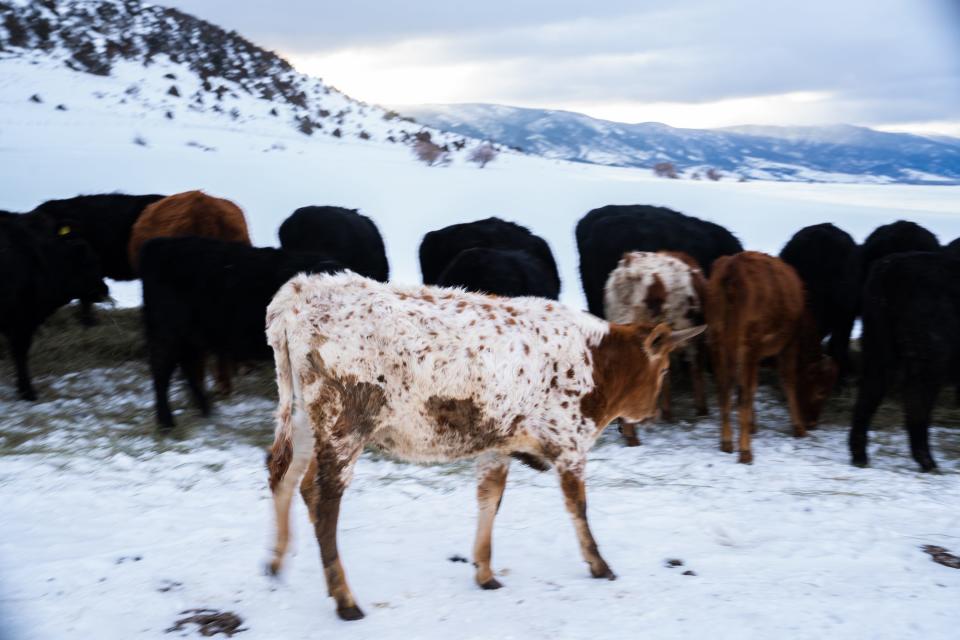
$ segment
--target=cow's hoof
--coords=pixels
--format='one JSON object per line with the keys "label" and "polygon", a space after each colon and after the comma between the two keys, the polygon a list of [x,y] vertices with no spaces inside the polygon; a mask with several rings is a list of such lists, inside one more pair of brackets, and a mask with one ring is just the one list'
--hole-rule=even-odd
{"label": "cow's hoof", "polygon": [[721,451],[725,453],[733,453],[734,451],[732,442],[721,442],[720,447]]}
{"label": "cow's hoof", "polygon": [[483,582],[478,583],[481,588],[485,590],[496,590],[501,588],[504,586],[495,578],[492,577],[487,580]]}
{"label": "cow's hoof", "polygon": [[605,563],[602,566],[596,569],[591,566],[591,574],[593,578],[598,579],[607,579],[612,581],[616,580],[616,576],[612,570]]}
{"label": "cow's hoof", "polygon": [[864,457],[865,458],[854,458],[851,462],[852,466],[859,468],[869,468],[869,463],[868,459]]}
{"label": "cow's hoof", "polygon": [[939,470],[935,462],[931,461],[919,463],[921,468],[921,472],[926,473],[939,473]]}
{"label": "cow's hoof", "polygon": [[282,567],[282,562],[278,560],[274,559],[265,565],[265,574],[269,576],[274,578],[278,577],[281,571]]}
{"label": "cow's hoof", "polygon": [[34,402],[37,400],[37,396],[34,390],[32,389],[21,390],[19,393],[19,398],[25,401]]}
{"label": "cow's hoof", "polygon": [[753,456],[752,451],[740,451],[739,455],[738,462],[742,464],[753,464]]}
{"label": "cow's hoof", "polygon": [[640,446],[641,442],[639,438],[633,437],[625,437],[625,446],[629,447],[633,447]]}
{"label": "cow's hoof", "polygon": [[354,606],[338,608],[337,610],[337,614],[342,620],[349,621],[353,621],[363,619],[364,615],[360,608],[354,605]]}

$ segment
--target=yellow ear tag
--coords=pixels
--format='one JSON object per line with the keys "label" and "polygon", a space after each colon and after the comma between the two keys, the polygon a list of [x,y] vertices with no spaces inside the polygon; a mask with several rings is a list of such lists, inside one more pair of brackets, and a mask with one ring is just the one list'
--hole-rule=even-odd
{"label": "yellow ear tag", "polygon": [[69,226],[63,226],[59,228],[58,233],[59,236],[63,236],[67,235],[71,233],[71,227]]}

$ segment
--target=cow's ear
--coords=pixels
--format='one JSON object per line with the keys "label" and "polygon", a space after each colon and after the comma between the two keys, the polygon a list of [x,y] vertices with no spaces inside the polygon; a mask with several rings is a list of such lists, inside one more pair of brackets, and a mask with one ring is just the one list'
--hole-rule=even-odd
{"label": "cow's ear", "polygon": [[668,352],[672,348],[671,341],[671,330],[668,324],[664,323],[660,323],[655,326],[646,337],[644,343],[645,349],[649,356],[656,357]]}

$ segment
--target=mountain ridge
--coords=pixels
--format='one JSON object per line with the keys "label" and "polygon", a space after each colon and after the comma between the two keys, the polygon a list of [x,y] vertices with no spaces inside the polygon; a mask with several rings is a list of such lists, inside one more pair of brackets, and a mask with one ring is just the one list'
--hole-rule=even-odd
{"label": "mountain ridge", "polygon": [[690,174],[701,174],[711,168],[742,178],[799,181],[860,181],[920,184],[960,184],[960,139],[879,131],[854,125],[796,126],[745,125],[715,129],[676,128],[659,122],[624,123],[594,118],[573,111],[525,108],[483,103],[466,103],[447,105],[415,105],[395,106],[426,124],[473,137],[484,138],[551,158],[616,166],[649,168],[662,161]]}

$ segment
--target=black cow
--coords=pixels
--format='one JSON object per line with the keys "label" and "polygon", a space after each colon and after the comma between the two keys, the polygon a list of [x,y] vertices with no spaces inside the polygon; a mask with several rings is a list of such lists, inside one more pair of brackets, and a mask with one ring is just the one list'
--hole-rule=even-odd
{"label": "black cow", "polygon": [[[99,259],[104,277],[116,280],[132,280],[137,278],[128,260],[128,250],[131,228],[145,207],[165,196],[158,195],[97,194],[44,202],[30,213],[49,217],[53,222],[53,227],[56,233],[68,231],[76,236],[87,241]],[[82,322],[89,325],[95,322],[90,300],[81,299],[80,316]]]}
{"label": "black cow", "polygon": [[6,336],[16,369],[18,394],[24,400],[36,400],[36,394],[31,383],[28,367],[28,354],[35,331],[55,310],[76,298],[96,301],[105,298],[107,290],[102,278],[97,258],[87,243],[68,234],[49,237],[31,230],[27,216],[1,215],[0,220],[0,332]]}
{"label": "black cow", "polygon": [[898,378],[901,384],[905,421],[913,457],[924,471],[933,470],[936,464],[929,450],[928,429],[935,401],[942,383],[960,382],[960,260],[940,252],[909,252],[889,256],[875,262],[863,292],[863,369],[849,439],[853,465],[864,466],[868,463],[866,448],[869,423],[887,390]]}
{"label": "black cow", "polygon": [[[470,290],[509,295],[491,289],[521,291],[520,295],[533,295],[558,299],[561,284],[555,260],[548,243],[525,227],[496,217],[453,225],[427,233],[422,240],[419,250],[419,257],[424,284],[433,285],[462,286]],[[484,255],[495,261],[488,265],[487,273],[483,273],[483,265],[479,258]],[[485,253],[470,253],[457,260],[463,252],[476,249],[493,250]],[[513,268],[524,269],[523,273],[510,273]],[[522,282],[527,282],[524,289],[518,289]]]}
{"label": "black cow", "polygon": [[925,228],[915,223],[908,221],[901,220],[876,228],[866,239],[861,247],[860,272],[861,287],[867,278],[874,262],[892,254],[915,251],[934,252],[941,248],[938,240],[934,234]]}
{"label": "black cow", "polygon": [[664,207],[645,205],[609,205],[589,211],[576,225],[576,238],[580,261],[580,275],[589,311],[599,317],[604,317],[603,293],[606,280],[624,253],[631,251],[678,251],[688,254],[698,262],[707,277],[716,258],[741,252],[743,247],[736,237],[723,227]]}
{"label": "black cow", "polygon": [[487,248],[473,248],[459,252],[440,275],[436,284],[440,286],[459,287],[472,291],[511,297],[522,296],[536,296],[558,300],[559,292],[553,284],[552,275],[542,262],[525,251]]}
{"label": "black cow", "polygon": [[358,274],[383,282],[389,280],[389,268],[382,237],[376,225],[371,219],[355,210],[332,206],[309,206],[298,209],[281,224],[279,231],[280,246],[287,250],[322,253]]}
{"label": "black cow", "polygon": [[203,415],[210,413],[203,381],[204,355],[213,353],[222,361],[268,360],[273,355],[266,341],[264,325],[266,309],[275,292],[290,278],[301,272],[319,273],[339,271],[345,267],[322,254],[295,252],[271,248],[254,248],[244,244],[199,237],[153,238],[142,248],[140,270],[143,286],[145,330],[156,397],[157,422],[161,430],[170,430],[174,424],[168,398],[169,382],[178,364]]}
{"label": "black cow", "polygon": [[819,335],[822,339],[829,335],[829,353],[839,366],[841,374],[847,373],[850,367],[849,352],[850,335],[856,315],[856,303],[859,287],[859,247],[849,234],[829,223],[807,226],[795,233],[780,252],[780,258],[795,269],[805,286],[807,305],[816,321]]}
{"label": "black cow", "polygon": [[960,257],[960,238],[957,238],[952,241],[943,247],[945,252],[954,256]]}

